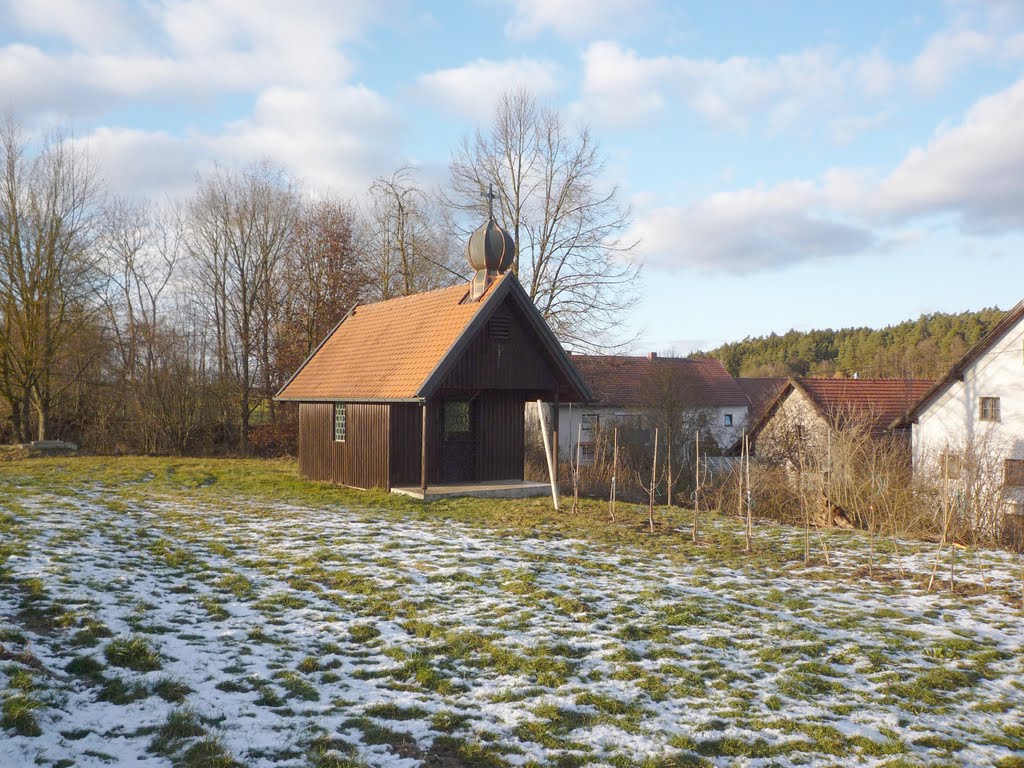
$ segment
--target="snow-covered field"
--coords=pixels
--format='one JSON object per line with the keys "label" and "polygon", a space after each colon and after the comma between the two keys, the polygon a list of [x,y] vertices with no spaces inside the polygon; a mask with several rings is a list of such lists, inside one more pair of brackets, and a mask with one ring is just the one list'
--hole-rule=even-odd
{"label": "snow-covered field", "polygon": [[[0,766],[182,766],[815,765],[1024,765],[1024,624],[1017,557],[993,551],[961,559],[961,578],[976,584],[967,594],[927,593],[913,580],[900,580],[893,560],[866,578],[866,539],[857,535],[832,535],[832,564],[759,566],[758,559],[722,559],[708,548],[681,557],[578,540],[498,534],[485,528],[362,510],[293,507],[242,500],[204,502],[116,493],[93,487],[62,495],[28,485],[0,500],[0,610]],[[769,525],[758,530],[758,547],[797,546],[801,531]],[[903,562],[918,579],[930,572],[932,547],[909,547]]]}

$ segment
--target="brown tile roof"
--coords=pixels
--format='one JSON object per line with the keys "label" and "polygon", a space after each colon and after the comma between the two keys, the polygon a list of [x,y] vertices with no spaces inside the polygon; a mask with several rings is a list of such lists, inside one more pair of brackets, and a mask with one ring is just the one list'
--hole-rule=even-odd
{"label": "brown tile roof", "polygon": [[747,406],[749,401],[719,360],[711,359],[586,355],[573,355],[571,359],[593,393],[592,405],[607,407],[642,407],[648,402],[651,385],[660,375],[667,374],[685,386],[692,386],[695,403],[704,406]]}
{"label": "brown tile roof", "polygon": [[[358,306],[328,337],[278,394],[278,399],[291,400],[345,399],[412,399],[473,319],[486,305],[488,296],[477,302],[461,303],[468,293],[468,285],[461,284],[454,287]],[[491,296],[506,276],[502,276],[488,289]]]}
{"label": "brown tile roof", "polygon": [[934,382],[930,380],[896,379],[847,379],[825,378],[799,378],[794,383],[807,394],[823,414],[835,421],[841,421],[856,415],[870,417],[872,432],[877,434],[885,432],[892,422],[908,412],[917,400],[931,388]]}
{"label": "brown tile roof", "polygon": [[787,383],[787,379],[783,377],[745,378],[735,378],[736,383],[750,401],[750,421],[756,420],[759,416],[771,403]]}

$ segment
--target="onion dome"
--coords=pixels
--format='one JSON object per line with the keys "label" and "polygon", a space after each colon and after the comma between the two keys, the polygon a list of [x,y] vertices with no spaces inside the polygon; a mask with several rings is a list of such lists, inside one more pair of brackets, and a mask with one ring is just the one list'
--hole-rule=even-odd
{"label": "onion dome", "polygon": [[494,222],[493,218],[489,218],[487,222],[472,233],[467,243],[466,250],[466,257],[474,272],[485,271],[493,273],[502,273],[506,271],[512,266],[515,250],[515,242],[511,235]]}

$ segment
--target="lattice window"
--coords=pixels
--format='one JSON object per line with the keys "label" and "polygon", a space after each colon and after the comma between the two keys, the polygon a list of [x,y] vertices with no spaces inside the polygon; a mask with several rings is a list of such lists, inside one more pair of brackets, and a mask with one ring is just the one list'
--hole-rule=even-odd
{"label": "lattice window", "polygon": [[346,403],[334,403],[334,442],[345,442],[346,438]]}
{"label": "lattice window", "polygon": [[1000,421],[1000,397],[981,397],[979,400],[979,419],[985,421]]}
{"label": "lattice window", "polygon": [[454,436],[467,437],[472,431],[472,420],[471,405],[469,401],[447,401],[444,406],[444,430],[446,439]]}

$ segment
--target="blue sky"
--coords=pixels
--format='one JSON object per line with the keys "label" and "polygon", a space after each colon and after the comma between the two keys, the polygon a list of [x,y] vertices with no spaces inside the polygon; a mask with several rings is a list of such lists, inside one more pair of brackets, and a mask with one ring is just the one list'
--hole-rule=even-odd
{"label": "blue sky", "polygon": [[1024,295],[1024,3],[994,0],[934,2],[656,2],[652,0],[482,0],[433,4],[376,0],[271,2],[158,0],[136,3],[94,0],[10,0],[0,3],[0,104],[33,130],[69,124],[98,160],[110,185],[123,195],[180,196],[212,162],[245,163],[265,156],[280,162],[312,187],[358,197],[372,179],[411,162],[427,181],[444,182],[449,151],[466,133],[488,123],[498,93],[523,83],[558,108],[567,122],[589,124],[607,159],[606,178],[632,207],[638,255],[644,259],[644,298],[624,324],[641,335],[634,350],[687,351],[773,331],[892,323],[926,312],[1011,306]]}

